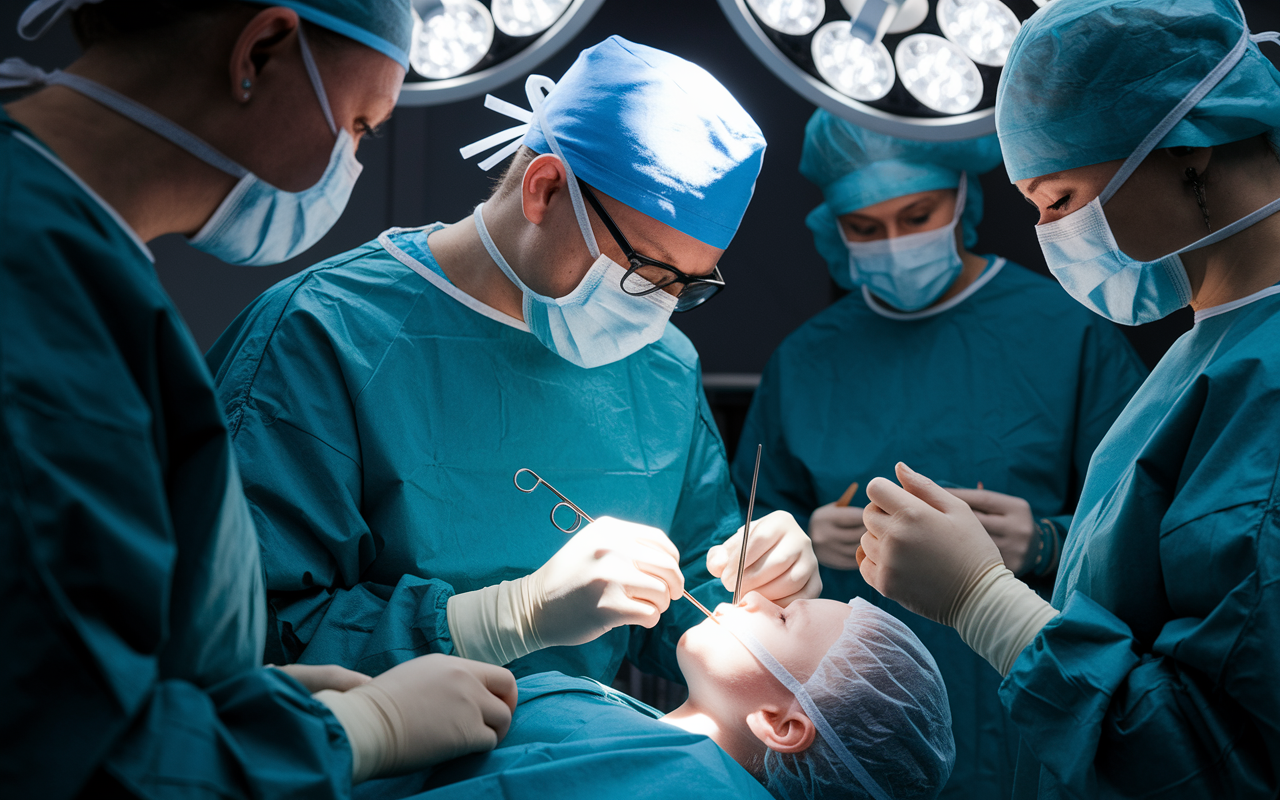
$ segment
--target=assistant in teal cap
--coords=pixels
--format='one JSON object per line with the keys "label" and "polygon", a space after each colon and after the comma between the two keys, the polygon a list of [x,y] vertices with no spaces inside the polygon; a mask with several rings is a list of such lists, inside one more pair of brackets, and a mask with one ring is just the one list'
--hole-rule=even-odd
{"label": "assistant in teal cap", "polygon": [[259,5],[283,6],[292,9],[302,18],[314,24],[348,37],[388,56],[407,69],[413,28],[413,21],[410,0],[250,0]]}
{"label": "assistant in teal cap", "polygon": [[815,237],[815,246],[833,270],[845,270],[849,253],[838,229],[837,217],[906,194],[959,187],[961,174],[968,173],[966,205],[961,220],[966,248],[977,243],[976,227],[983,215],[983,194],[977,177],[999,166],[1002,157],[996,135],[954,142],[924,142],[875,133],[820,109],[807,122],[799,172],[822,190],[825,202],[813,210],[805,221]]}
{"label": "assistant in teal cap", "polygon": [[[1026,22],[1012,47],[997,93],[996,123],[1010,179],[1014,182],[1079,167],[1127,158],[1164,117],[1230,52],[1240,39],[1245,23],[1235,0],[1078,0],[1051,3]],[[1280,129],[1280,73],[1250,41],[1242,59],[1158,144],[1158,148],[1215,146],[1249,138]]]}
{"label": "assistant in teal cap", "polygon": [[[545,99],[542,112],[573,171],[587,183],[631,207],[709,245],[723,249],[728,246],[751,199],[767,142],[758,126],[726,88],[700,66],[666,52],[613,36],[583,51]],[[522,143],[542,155],[552,151],[536,117]]]}

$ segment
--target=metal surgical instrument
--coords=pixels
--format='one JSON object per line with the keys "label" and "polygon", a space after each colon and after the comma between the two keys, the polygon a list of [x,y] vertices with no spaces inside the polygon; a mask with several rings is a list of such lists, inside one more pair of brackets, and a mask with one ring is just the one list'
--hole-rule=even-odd
{"label": "metal surgical instrument", "polygon": [[758,476],[762,452],[762,444],[758,444],[755,464],[744,529],[736,580],[734,585],[733,598],[733,606],[737,605],[740,598],[742,581],[752,518],[754,502],[756,495]]}
{"label": "metal surgical instrument", "polygon": [[[570,534],[575,533],[581,526],[584,520],[588,523],[593,523],[594,519],[532,470],[527,468],[522,468],[515,473],[513,481],[518,490],[527,494],[534,492],[540,485],[544,486],[561,500],[551,510],[550,517],[552,524],[563,533]],[[567,527],[560,525],[556,518],[556,512],[562,507],[567,508],[575,514],[573,524]],[[719,620],[705,607],[687,591],[683,591],[683,596],[696,606],[698,610],[718,624]],[[536,480],[528,489],[522,486],[519,479],[525,472]]]}

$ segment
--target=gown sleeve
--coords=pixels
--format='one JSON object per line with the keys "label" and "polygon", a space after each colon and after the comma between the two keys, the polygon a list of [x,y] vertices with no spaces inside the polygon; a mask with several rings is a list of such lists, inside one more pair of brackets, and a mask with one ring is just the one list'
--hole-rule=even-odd
{"label": "gown sleeve", "polygon": [[[1060,612],[1022,652],[1001,687],[1001,697],[1041,769],[1071,797],[1273,797],[1280,754],[1280,696],[1273,683],[1280,670],[1280,534],[1276,513],[1277,448],[1274,432],[1280,423],[1275,376],[1266,376],[1267,365],[1255,361],[1215,385],[1196,387],[1204,402],[1200,413],[1163,420],[1155,457],[1136,463],[1129,494],[1143,499],[1167,495],[1168,509],[1158,527],[1152,523],[1151,559],[1129,558],[1105,568],[1133,570],[1135,575],[1156,569],[1165,597],[1131,598],[1118,579],[1091,592],[1111,590],[1107,607],[1083,590],[1069,593]],[[1142,602],[1156,607],[1118,615],[1111,607]],[[1185,453],[1180,472],[1164,470],[1175,450]]]}

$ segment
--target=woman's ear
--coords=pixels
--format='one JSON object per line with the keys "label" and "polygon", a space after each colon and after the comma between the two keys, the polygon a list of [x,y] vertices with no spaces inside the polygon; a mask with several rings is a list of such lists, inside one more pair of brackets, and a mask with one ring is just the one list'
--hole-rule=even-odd
{"label": "woman's ear", "polygon": [[747,724],[754,735],[772,751],[787,753],[798,753],[807,750],[815,739],[816,729],[813,723],[800,707],[798,703],[793,700],[789,707],[781,711],[764,707],[747,716]]}
{"label": "woman's ear", "polygon": [[543,154],[531,161],[526,169],[521,185],[522,209],[525,217],[531,224],[538,225],[543,222],[553,197],[559,192],[567,187],[567,174],[563,164],[554,154]]}

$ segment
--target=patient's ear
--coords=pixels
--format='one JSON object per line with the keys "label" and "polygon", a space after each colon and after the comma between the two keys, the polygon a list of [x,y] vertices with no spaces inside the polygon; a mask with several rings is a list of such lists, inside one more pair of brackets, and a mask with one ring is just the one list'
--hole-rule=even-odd
{"label": "patient's ear", "polygon": [[816,734],[816,727],[794,700],[786,710],[763,708],[751,713],[747,718],[747,723],[752,733],[771,750],[784,753],[796,753],[805,751],[811,746]]}

